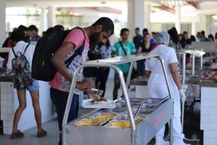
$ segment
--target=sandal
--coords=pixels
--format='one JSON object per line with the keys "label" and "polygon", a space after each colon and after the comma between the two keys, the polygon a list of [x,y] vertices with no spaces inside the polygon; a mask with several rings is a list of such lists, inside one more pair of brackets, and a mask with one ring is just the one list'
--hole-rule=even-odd
{"label": "sandal", "polygon": [[12,132],[11,137],[10,135],[11,139],[15,139],[24,137],[24,133],[23,133],[19,130],[15,131],[17,132]]}
{"label": "sandal", "polygon": [[46,131],[42,129],[41,130],[37,132],[37,136],[38,138],[43,137],[47,135],[47,131]]}

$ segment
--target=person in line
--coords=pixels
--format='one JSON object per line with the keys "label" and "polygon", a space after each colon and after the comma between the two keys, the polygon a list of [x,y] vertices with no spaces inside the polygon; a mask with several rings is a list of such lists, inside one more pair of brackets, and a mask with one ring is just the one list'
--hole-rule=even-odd
{"label": "person in line", "polygon": [[205,34],[205,31],[203,29],[201,32],[201,41],[208,41],[208,39]]}
{"label": "person in line", "polygon": [[37,33],[39,32],[38,28],[34,25],[30,25],[29,28],[30,31],[31,29],[35,31],[34,35],[30,38],[30,42],[37,42],[40,38],[39,34]]}
{"label": "person in line", "polygon": [[[57,50],[51,59],[52,63],[54,64],[58,71],[54,77],[54,79],[49,83],[51,87],[50,90],[50,94],[53,104],[55,105],[58,119],[58,123],[59,127],[60,135],[59,145],[63,144],[62,143],[61,138],[62,124],[63,118],[68,97],[71,84],[75,70],[80,66],[81,62],[87,60],[87,55],[90,45],[95,45],[100,42],[101,42],[103,38],[107,38],[111,36],[114,32],[114,26],[113,22],[110,18],[106,17],[101,17],[90,26],[80,29],[76,28],[69,32],[69,33],[64,40],[62,46],[59,48]],[[81,91],[87,91],[89,88],[89,84],[83,80],[83,74],[81,70],[77,76],[77,81],[74,92],[72,103],[69,111],[68,122],[78,117],[79,96],[81,93]],[[79,48],[83,42],[85,38],[85,46],[83,51],[81,55],[76,56],[67,68],[64,62],[67,58],[74,54],[75,48]]]}
{"label": "person in line", "polygon": [[[136,49],[134,43],[129,41],[128,38],[129,38],[129,34],[130,32],[128,28],[123,28],[120,33],[121,39],[120,41],[115,43],[113,48],[112,51],[112,56],[128,56],[136,53]],[[120,82],[118,74],[115,71],[114,83],[113,96],[113,100],[116,100],[118,95],[118,90],[120,87]],[[125,63],[123,64],[119,64],[118,66],[121,70],[123,73],[125,79],[126,79],[129,71],[129,63]]]}
{"label": "person in line", "polygon": [[140,29],[141,28],[137,27],[135,29],[135,36],[133,38],[133,42],[136,48],[137,50],[142,42],[143,37],[140,33]]}
{"label": "person in line", "polygon": [[[181,118],[180,99],[185,102],[186,97],[182,89],[179,74],[177,70],[177,66],[178,62],[176,54],[175,49],[171,47],[168,47],[170,39],[170,37],[168,33],[164,31],[157,33],[156,39],[158,46],[149,53],[152,54],[159,54],[160,56],[164,61],[166,71],[168,76],[168,80],[171,88],[172,94],[172,96],[174,100],[174,107],[173,111],[174,111],[172,128],[173,130],[173,144],[176,145],[186,145],[183,141],[184,136],[182,132]],[[145,74],[148,78],[148,91],[149,97],[156,98],[164,98],[168,96],[169,94],[164,75],[161,65],[160,61],[155,58],[151,58],[146,60],[145,70]],[[170,143],[165,141],[164,142],[163,136],[164,137],[165,126],[155,135],[156,142],[155,145],[165,145]]]}
{"label": "person in line", "polygon": [[209,34],[208,37],[208,41],[213,42],[215,42],[214,36],[211,34]]}
{"label": "person in line", "polygon": [[[97,69],[96,86],[97,88],[104,91],[103,92],[103,93],[101,97],[104,97],[106,89],[106,83],[108,79],[110,68],[106,67],[100,67]],[[104,38],[101,43],[98,44],[96,49],[99,53],[101,57],[101,59],[106,59],[111,57],[112,48],[108,39],[106,38]]]}
{"label": "person in line", "polygon": [[168,34],[170,35],[170,41],[168,46],[174,48],[175,50],[179,50],[180,49],[178,43],[178,33],[176,28],[174,27],[172,27],[172,28],[168,30]]}
{"label": "person in line", "polygon": [[28,30],[26,34],[26,38],[27,42],[31,42],[32,37],[36,35],[37,35],[38,29],[35,25],[30,25],[28,28]]}
{"label": "person in line", "polygon": [[[11,48],[13,45],[10,37],[11,35],[11,31],[9,34],[9,37],[7,37],[2,46],[4,49],[4,47],[9,48]],[[8,60],[8,53],[1,53],[0,56],[1,57],[4,59],[3,62],[2,67],[5,68],[6,68],[6,67]]]}
{"label": "person in line", "polygon": [[[47,135],[47,132],[42,128],[41,113],[39,98],[39,85],[37,80],[33,80],[32,85],[30,85],[26,87],[24,84],[24,82],[17,83],[15,84],[14,82],[14,86],[17,91],[18,101],[19,101],[19,105],[15,113],[13,121],[13,127],[11,137],[11,139],[21,138],[25,135],[19,130],[18,129],[18,124],[23,111],[26,107],[26,91],[27,89],[30,93],[32,100],[33,109],[34,109],[35,118],[37,125],[37,137],[42,137]],[[10,40],[11,38],[14,48],[15,54],[19,51],[23,53],[27,45],[29,45],[24,55],[25,55],[30,65],[32,64],[32,60],[35,47],[35,45],[30,44],[30,45],[26,42],[24,41],[26,40],[25,36],[23,32],[19,30],[14,30],[11,35]],[[13,68],[12,62],[13,58],[15,58],[12,48],[9,53],[8,61],[7,64],[7,68],[8,70],[12,70]]]}
{"label": "person in line", "polygon": [[[145,33],[144,35],[143,33],[143,39],[142,43],[141,43],[139,48],[137,50],[137,54],[148,52],[149,52],[157,46],[157,44],[155,43],[151,43],[151,37],[149,33]],[[138,74],[139,76],[143,76],[144,75],[145,61],[146,60],[140,60],[138,61],[137,62],[137,68]]]}

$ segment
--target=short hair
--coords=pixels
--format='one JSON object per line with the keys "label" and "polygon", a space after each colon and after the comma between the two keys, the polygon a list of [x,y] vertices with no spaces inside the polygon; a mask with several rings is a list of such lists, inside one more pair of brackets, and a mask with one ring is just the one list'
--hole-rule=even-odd
{"label": "short hair", "polygon": [[17,29],[23,32],[26,31],[28,31],[28,28],[27,27],[23,25],[19,25]]}
{"label": "short hair", "polygon": [[141,28],[137,27],[134,29],[139,31],[140,29]]}
{"label": "short hair", "polygon": [[201,32],[202,37],[203,36],[205,36],[205,31],[203,29]]}
{"label": "short hair", "polygon": [[31,31],[35,31],[38,32],[38,29],[35,25],[31,25],[27,28]]}
{"label": "short hair", "polygon": [[146,28],[144,28],[143,31],[143,33],[149,33],[148,29]]}
{"label": "short hair", "polygon": [[95,22],[91,25],[93,26],[100,25],[102,25],[103,29],[102,27],[102,31],[109,32],[110,30],[112,35],[114,32],[114,24],[112,20],[110,18],[106,17],[102,17],[100,18]]}
{"label": "short hair", "polygon": [[120,35],[123,35],[124,33],[125,32],[129,32],[129,29],[127,28],[122,28],[120,32]]}
{"label": "short hair", "polygon": [[13,41],[17,42],[22,41],[26,41],[26,40],[24,32],[17,29],[18,30],[14,30],[11,34],[10,39]]}

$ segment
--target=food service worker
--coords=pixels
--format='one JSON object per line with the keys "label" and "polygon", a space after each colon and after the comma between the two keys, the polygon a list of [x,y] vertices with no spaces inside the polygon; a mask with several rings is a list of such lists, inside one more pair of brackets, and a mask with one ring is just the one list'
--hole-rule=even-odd
{"label": "food service worker", "polygon": [[[184,134],[182,133],[181,118],[180,99],[182,99],[182,101],[185,101],[186,97],[182,89],[181,83],[179,78],[179,74],[177,68],[178,62],[176,54],[174,48],[168,46],[170,38],[169,34],[167,32],[164,31],[160,32],[156,35],[156,40],[158,44],[159,45],[148,54],[159,54],[160,56],[164,61],[166,71],[168,78],[169,84],[171,89],[171,93],[174,100],[174,108],[172,129],[173,131],[173,144],[176,145],[187,145],[183,142]],[[147,88],[148,86],[148,91],[149,97],[156,98],[163,98],[169,95],[168,89],[166,83],[166,82],[161,65],[160,61],[158,59],[154,58],[149,58],[151,59],[147,59],[145,67],[145,75],[149,78]],[[165,128],[164,126],[156,135],[155,137],[156,141],[155,145],[165,145],[169,144],[169,142],[163,140]]]}

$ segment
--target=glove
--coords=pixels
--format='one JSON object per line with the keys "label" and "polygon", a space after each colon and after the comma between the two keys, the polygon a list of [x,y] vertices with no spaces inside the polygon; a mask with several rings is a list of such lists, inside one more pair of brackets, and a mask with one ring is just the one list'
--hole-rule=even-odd
{"label": "glove", "polygon": [[183,90],[179,90],[180,98],[182,101],[183,102],[185,102],[186,98],[186,96]]}
{"label": "glove", "polygon": [[188,88],[188,85],[182,85],[182,89],[185,94]]}

